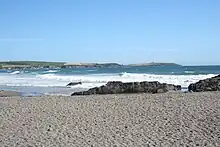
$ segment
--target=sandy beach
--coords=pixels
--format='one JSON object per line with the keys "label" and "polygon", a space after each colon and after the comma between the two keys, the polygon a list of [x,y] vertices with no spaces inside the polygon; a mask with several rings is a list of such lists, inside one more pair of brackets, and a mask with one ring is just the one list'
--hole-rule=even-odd
{"label": "sandy beach", "polygon": [[171,93],[163,94],[147,94],[99,95],[83,96],[65,97],[57,96],[35,97],[0,97],[0,146],[43,146],[47,147],[52,146],[88,146],[92,147],[115,146],[194,146],[220,146],[220,92],[188,93],[183,93],[179,92]]}

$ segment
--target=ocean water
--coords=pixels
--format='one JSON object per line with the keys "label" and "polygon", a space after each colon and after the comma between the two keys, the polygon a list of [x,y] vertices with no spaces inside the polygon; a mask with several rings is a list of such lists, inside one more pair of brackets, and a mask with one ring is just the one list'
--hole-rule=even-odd
{"label": "ocean water", "polygon": [[[220,66],[154,66],[150,67],[132,67],[110,68],[72,68],[66,69],[40,69],[10,70],[0,70],[0,90],[14,90],[22,92],[25,95],[34,95],[49,94],[68,95],[75,91],[79,91],[88,89],[94,87],[103,85],[110,81],[134,82],[135,81],[158,81],[164,83],[174,84],[179,85],[186,89],[190,83],[193,83],[203,79],[209,78],[220,74]],[[82,84],[70,87],[65,86],[70,82],[82,82]]]}

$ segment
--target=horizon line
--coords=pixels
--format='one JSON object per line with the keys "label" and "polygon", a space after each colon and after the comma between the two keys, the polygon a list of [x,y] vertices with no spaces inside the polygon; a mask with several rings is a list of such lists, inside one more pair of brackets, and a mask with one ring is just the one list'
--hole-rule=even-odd
{"label": "horizon line", "polygon": [[79,63],[82,64],[107,64],[111,63],[113,64],[115,63],[121,65],[130,65],[134,64],[135,65],[142,64],[159,63],[167,63],[176,64],[182,66],[220,66],[220,64],[181,64],[173,62],[154,62],[156,61],[152,62],[141,62],[129,63],[125,64],[117,62],[76,62],[60,61],[55,61],[39,60],[3,60],[1,61],[0,59],[0,63],[3,62],[47,62],[60,63],[79,64]]}

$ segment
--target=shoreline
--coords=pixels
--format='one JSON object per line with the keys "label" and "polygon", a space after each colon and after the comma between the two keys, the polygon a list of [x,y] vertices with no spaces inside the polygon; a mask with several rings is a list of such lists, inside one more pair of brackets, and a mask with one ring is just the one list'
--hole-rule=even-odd
{"label": "shoreline", "polygon": [[70,97],[58,96],[50,96],[32,97],[27,99],[24,97],[1,97],[0,100],[0,119],[1,124],[0,131],[0,141],[2,145],[13,146],[58,146],[120,146],[196,146],[220,146],[219,136],[220,132],[220,92],[183,93],[173,92],[159,94],[123,94],[101,95],[79,96]]}
{"label": "shoreline", "polygon": [[21,96],[23,95],[19,92],[15,91],[10,91],[0,90],[0,98],[3,97],[10,97],[17,96]]}
{"label": "shoreline", "polygon": [[[6,90],[2,89],[4,90],[0,90],[0,98],[3,97],[11,97],[15,96],[26,97],[40,97],[53,96],[70,97],[74,97],[76,96],[71,96],[72,93],[77,92],[81,92],[77,90],[73,91],[75,90],[70,90],[70,92],[66,93],[44,93],[30,92],[32,93],[28,92],[23,92],[12,90]],[[189,90],[188,89],[184,89],[184,88],[179,91],[169,91],[165,93],[191,93],[188,91]],[[152,94],[150,93],[146,93],[142,92],[144,93],[130,93],[116,94],[118,95],[122,95],[139,94]],[[115,95],[113,94],[94,94],[97,95],[104,95],[102,96],[109,95]],[[88,89],[84,89],[82,90],[86,90]]]}
{"label": "shoreline", "polygon": [[81,91],[86,90],[88,89],[80,88],[72,88],[64,86],[62,88],[61,86],[57,87],[53,86],[49,87],[45,87],[29,86],[0,86],[0,91],[12,91],[17,92],[21,94],[21,96],[31,96],[31,97],[35,96],[39,96],[54,95],[61,95],[65,96],[69,95],[70,97],[71,93]]}

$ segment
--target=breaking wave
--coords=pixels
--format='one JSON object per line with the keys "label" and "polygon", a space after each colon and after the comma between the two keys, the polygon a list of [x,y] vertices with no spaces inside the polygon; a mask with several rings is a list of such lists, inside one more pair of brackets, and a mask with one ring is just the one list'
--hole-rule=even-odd
{"label": "breaking wave", "polygon": [[18,71],[15,71],[10,74],[14,75],[19,74],[22,72]]}
{"label": "breaking wave", "polygon": [[125,73],[105,74],[95,74],[79,75],[81,74],[75,75],[62,75],[56,74],[57,70],[49,70],[48,73],[40,74],[22,74],[21,75],[19,71],[12,72],[11,74],[0,74],[0,81],[1,81],[0,85],[17,86],[38,86],[42,87],[59,86],[65,86],[70,82],[82,82],[82,84],[76,85],[72,87],[77,88],[89,88],[103,85],[110,81],[134,82],[149,81],[158,81],[162,83],[166,83],[180,85],[183,87],[188,87],[189,84],[192,83],[196,82],[202,79],[210,78],[214,76],[216,76],[216,74],[196,75],[163,75],[147,74],[133,73],[129,73],[123,72]]}

